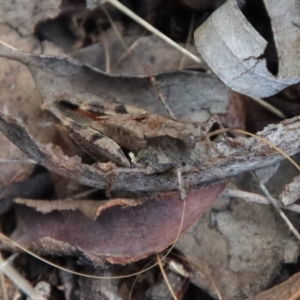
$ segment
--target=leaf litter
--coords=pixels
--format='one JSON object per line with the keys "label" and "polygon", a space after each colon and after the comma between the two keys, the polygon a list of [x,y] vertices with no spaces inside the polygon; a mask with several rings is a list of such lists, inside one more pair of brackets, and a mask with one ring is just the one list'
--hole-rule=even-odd
{"label": "leaf litter", "polygon": [[[72,92],[72,96],[95,97],[105,99],[112,97],[117,99],[121,103],[127,103],[134,104],[154,112],[165,113],[157,98],[156,94],[147,77],[132,77],[131,79],[114,76],[107,76],[85,66],[81,65],[57,58],[47,58],[46,56],[44,61],[37,55],[34,60],[29,54],[26,59],[35,77],[37,86],[42,89],[41,92],[45,101],[49,102],[54,101],[59,94],[63,92]],[[214,109],[208,108],[209,113],[204,114],[204,120],[211,112],[220,108],[219,103],[226,99],[232,99],[233,95],[227,88],[220,84],[214,76],[199,74],[192,72],[183,72],[175,74],[163,74],[156,77],[161,85],[164,93],[170,97],[170,105],[180,119],[187,121],[199,121],[200,114],[197,112],[198,102],[202,98],[205,104],[218,95],[217,104]],[[209,173],[211,168],[215,167],[215,173],[209,176],[196,174],[188,175],[185,179],[189,178],[192,185],[196,185],[200,183],[227,177],[237,173],[230,171],[230,166],[237,166],[241,161],[245,160],[245,164],[239,172],[246,170],[253,169],[263,165],[267,166],[281,159],[273,150],[265,146],[261,146],[253,139],[240,138],[230,141],[235,145],[226,144],[226,142],[216,142],[216,148],[219,152],[213,154],[212,158],[205,158],[203,165],[199,173]],[[31,149],[32,154],[36,160],[57,170],[62,174],[69,177],[75,169],[76,176],[84,178],[81,182],[90,185],[95,186],[97,180],[102,177],[104,179],[100,184],[104,189],[108,182],[103,183],[105,177],[99,170],[95,170],[89,165],[83,164],[80,158],[66,156],[59,147],[45,144],[35,137],[32,139],[32,132],[24,126],[24,122],[20,120],[16,120],[16,117],[2,114],[2,129],[12,136],[12,129],[23,137],[27,144],[23,148]],[[282,146],[290,154],[294,154],[298,152],[298,145],[293,143],[292,137],[297,136],[297,117],[293,120],[283,122],[279,125],[274,125],[267,128],[262,134],[265,138],[270,138],[276,144]],[[225,228],[222,233],[230,242],[230,248],[232,259],[229,266],[222,272],[216,271],[221,275],[233,267],[233,275],[236,267],[239,263],[234,261],[235,257],[243,255],[234,249],[235,245],[236,235],[232,235],[232,230],[229,230],[230,236],[225,236],[226,228],[230,223],[229,218],[225,218],[226,223],[218,223],[218,228]],[[152,178],[145,175],[145,184],[141,186],[140,192],[147,190],[151,192],[156,184],[163,191],[172,190],[176,189],[176,185],[172,181],[170,176],[169,181],[163,176],[154,175],[158,178],[146,185],[146,179]],[[241,295],[236,292],[242,287],[247,287],[248,281],[259,282],[259,277],[251,279],[245,270],[245,278],[234,283],[231,291],[227,289],[222,288],[222,293],[229,299],[240,299]],[[126,191],[136,191],[137,186],[129,187],[133,183],[132,179],[140,177],[136,174],[130,175],[130,172],[124,172],[123,178],[121,176],[114,181],[117,185],[113,189]],[[277,259],[270,263],[270,267],[262,277],[265,278],[263,285],[267,285],[270,277],[275,271],[277,265],[284,254],[279,250]],[[293,262],[297,255],[297,251],[293,250],[295,245],[290,241],[286,243],[290,249],[288,257],[286,261]],[[202,281],[194,280],[194,283],[206,288],[211,294],[214,294],[213,289]],[[213,88],[211,91],[207,92],[206,88],[200,88],[200,97],[195,97],[199,92],[195,87],[201,83]],[[63,71],[66,65],[71,71],[71,79],[68,79]],[[123,179],[129,175],[129,179],[126,184],[119,186],[117,182]],[[53,86],[57,85],[57,91],[52,87],[45,87],[45,82],[53,82]],[[224,284],[224,276],[216,281],[220,287]],[[247,290],[248,294],[260,292],[258,287],[257,290],[253,289]],[[106,92],[105,83],[112,90],[112,94]],[[89,82],[90,80],[98,84],[94,89]],[[82,257],[88,256],[87,252],[82,251]],[[183,107],[180,101],[190,104]],[[243,212],[245,208],[239,208],[238,213]],[[256,264],[256,276],[257,270],[262,264]],[[12,53],[8,54],[7,50],[2,50],[8,55],[16,55]],[[208,263],[208,267],[212,264],[213,258]],[[120,90],[113,88],[115,85],[119,86]],[[53,211],[42,216],[52,215]],[[22,54],[18,54],[20,60],[25,59],[21,58]],[[76,209],[76,214],[83,214]],[[45,65],[38,63],[48,61]],[[47,240],[49,246],[50,248],[51,240]],[[228,168],[226,170],[226,157],[227,159]],[[41,66],[46,70],[38,70]],[[66,85],[66,90],[62,89],[64,84]],[[231,203],[233,210],[237,208]],[[63,211],[63,213],[72,213],[69,211]],[[261,218],[266,218],[262,212]],[[17,207],[24,207],[20,203]],[[106,211],[112,209],[116,208],[106,208]],[[185,246],[182,251],[187,252]],[[133,87],[137,88],[137,92],[135,92]],[[204,223],[204,218],[199,221]],[[237,212],[237,220],[240,218]],[[246,225],[249,227],[252,221]],[[202,242],[206,238],[205,236],[202,238]],[[207,238],[209,245],[211,240]],[[219,221],[225,219],[220,217]],[[193,86],[193,79],[196,84]],[[91,262],[93,259],[86,259]],[[187,89],[191,93],[186,93]],[[14,125],[9,130],[10,125]],[[232,160],[231,154],[235,158]],[[222,167],[224,167],[223,174],[222,173]],[[262,231],[266,226],[262,226]],[[221,171],[217,172],[218,167]],[[79,80],[76,78],[79,74]],[[126,84],[129,87],[127,91]],[[100,214],[99,218],[104,215]],[[87,80],[83,79],[87,76]],[[9,110],[9,114],[13,113]],[[250,256],[250,260],[254,259]],[[274,231],[276,234],[276,227]]]}

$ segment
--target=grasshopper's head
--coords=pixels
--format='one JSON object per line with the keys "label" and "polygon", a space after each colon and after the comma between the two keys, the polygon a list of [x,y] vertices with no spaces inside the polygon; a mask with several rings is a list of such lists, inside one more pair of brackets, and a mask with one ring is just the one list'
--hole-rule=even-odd
{"label": "grasshopper's head", "polygon": [[204,137],[204,133],[201,124],[196,122],[194,123],[187,124],[187,125],[182,131],[181,129],[180,135],[182,140],[188,148],[193,148],[195,147],[195,143],[200,140]]}

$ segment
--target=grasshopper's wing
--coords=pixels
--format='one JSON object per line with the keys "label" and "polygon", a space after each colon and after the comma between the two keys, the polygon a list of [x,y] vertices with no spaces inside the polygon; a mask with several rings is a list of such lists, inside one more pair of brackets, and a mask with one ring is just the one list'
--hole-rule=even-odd
{"label": "grasshopper's wing", "polygon": [[138,121],[135,117],[137,115],[115,115],[113,116],[105,116],[97,118],[97,121],[91,122],[91,127],[96,130],[110,137],[122,147],[131,151],[135,151],[146,148],[149,145],[145,137],[144,133],[146,129],[144,124]]}
{"label": "grasshopper's wing", "polygon": [[119,145],[114,141],[103,134],[89,127],[86,127],[65,116],[60,110],[53,106],[45,106],[44,104],[43,109],[51,113],[51,114],[59,124],[61,124],[73,140],[88,154],[97,161],[105,160],[114,162],[116,165],[124,167],[130,167],[130,164],[128,160]]}

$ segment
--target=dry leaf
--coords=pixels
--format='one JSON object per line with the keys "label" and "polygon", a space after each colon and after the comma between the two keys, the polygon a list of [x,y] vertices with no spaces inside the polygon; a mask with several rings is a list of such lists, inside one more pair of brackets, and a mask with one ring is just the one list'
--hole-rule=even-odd
{"label": "dry leaf", "polygon": [[[95,100],[100,102],[108,99],[110,101],[113,99],[123,104],[129,104],[138,106],[152,112],[160,114],[166,114],[165,110],[158,98],[157,92],[150,80],[148,76],[140,76],[136,77],[124,76],[115,76],[107,74],[83,64],[79,64],[74,61],[69,59],[51,56],[44,56],[12,50],[0,44],[0,57],[4,57],[18,61],[27,66],[30,70],[35,80],[36,85],[43,97],[44,101],[51,102],[56,100],[64,93],[84,99],[88,99]],[[228,106],[232,98],[231,91],[227,88],[214,76],[197,72],[181,71],[183,72],[170,73],[157,75],[156,79],[161,87],[162,93],[168,97],[168,102],[178,119],[184,121],[192,121],[203,122],[212,114],[225,113]],[[183,101],[186,105],[182,106]]]}
{"label": "dry leaf", "polygon": [[[42,214],[39,209],[32,208],[32,202],[24,201],[22,205],[16,205],[17,228],[12,237],[13,240],[42,254],[53,255],[77,255],[91,259],[93,265],[97,265],[104,260],[114,263],[124,264],[138,260],[161,251],[174,242],[177,236],[183,213],[183,203],[179,198],[178,192],[155,196],[139,205],[124,208],[119,205],[120,200],[113,202],[114,205],[107,206],[95,220],[90,219],[78,210],[74,211],[66,210],[57,210]],[[203,186],[197,190],[191,191],[185,200],[186,206],[182,233],[195,223],[218,198],[226,187],[226,183],[217,183],[209,186]]]}
{"label": "dry leaf", "polygon": [[58,15],[61,2],[60,0],[29,1],[23,0],[19,0],[17,3],[13,0],[1,0],[0,3],[1,10],[0,11],[0,23],[9,24],[13,28],[19,32],[22,36],[30,35],[33,33],[35,25],[39,22],[43,21],[49,18],[53,18]]}
{"label": "dry leaf", "polygon": [[198,50],[204,59],[211,68],[220,78],[225,83],[234,90],[247,95],[257,97],[268,97],[291,85],[300,81],[300,62],[298,52],[300,46],[299,31],[299,24],[300,20],[299,9],[299,2],[295,0],[287,2],[283,0],[279,1],[273,1],[265,0],[264,2],[271,21],[272,28],[278,54],[278,73],[273,75],[267,68],[265,53],[268,43],[254,28],[245,17],[239,8],[236,0],[229,0],[221,7],[211,15],[209,19],[196,30],[195,35],[195,42]]}
{"label": "dry leaf", "polygon": [[287,228],[278,217],[271,206],[264,206],[243,201],[232,200],[222,197],[211,209],[209,213],[202,218],[189,230],[181,238],[176,245],[179,251],[199,267],[202,271],[191,264],[191,282],[208,292],[213,297],[217,298],[215,287],[206,275],[208,275],[219,290],[223,300],[238,300],[245,299],[245,293],[249,298],[266,289],[278,273],[283,264],[291,264],[296,262],[299,254],[299,248],[297,240],[292,236]]}

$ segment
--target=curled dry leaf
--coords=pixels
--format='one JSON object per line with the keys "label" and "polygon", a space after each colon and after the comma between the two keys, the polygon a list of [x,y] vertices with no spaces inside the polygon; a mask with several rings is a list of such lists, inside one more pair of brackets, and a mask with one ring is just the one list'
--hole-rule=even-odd
{"label": "curled dry leaf", "polygon": [[299,32],[299,24],[300,20],[299,7],[299,2],[295,0],[287,2],[283,0],[277,1],[264,0],[265,7],[270,18],[274,38],[278,55],[278,72],[272,74],[268,69],[265,53],[268,43],[254,28],[247,20],[239,8],[236,0],[229,0],[221,7],[211,15],[209,19],[196,30],[195,35],[195,42],[199,52],[211,68],[220,78],[225,83],[234,90],[247,95],[257,97],[268,97],[287,87],[300,81],[300,62],[298,50],[300,45]]}
{"label": "curled dry leaf", "polygon": [[[103,208],[95,207],[95,202],[91,205],[92,209],[88,214],[94,215],[95,211],[98,216],[95,220],[88,218],[81,212],[83,205],[77,206],[76,211],[70,211],[69,203],[63,206],[60,201],[60,207],[57,206],[58,202],[54,202],[51,209],[51,202],[47,202],[42,209],[29,200],[16,200],[18,204],[16,208],[17,227],[12,236],[13,240],[42,254],[53,255],[51,254],[78,255],[92,260],[92,264],[96,265],[105,260],[114,263],[124,264],[138,260],[161,251],[174,242],[178,235],[183,213],[183,201],[180,200],[177,192],[173,192],[151,197],[137,205],[135,199],[134,206],[123,207],[123,203],[128,204],[130,200],[115,199],[109,205],[105,204]],[[226,187],[226,183],[220,183],[204,186],[190,192],[185,200],[186,205],[184,219],[181,234],[194,224],[218,198]]]}

